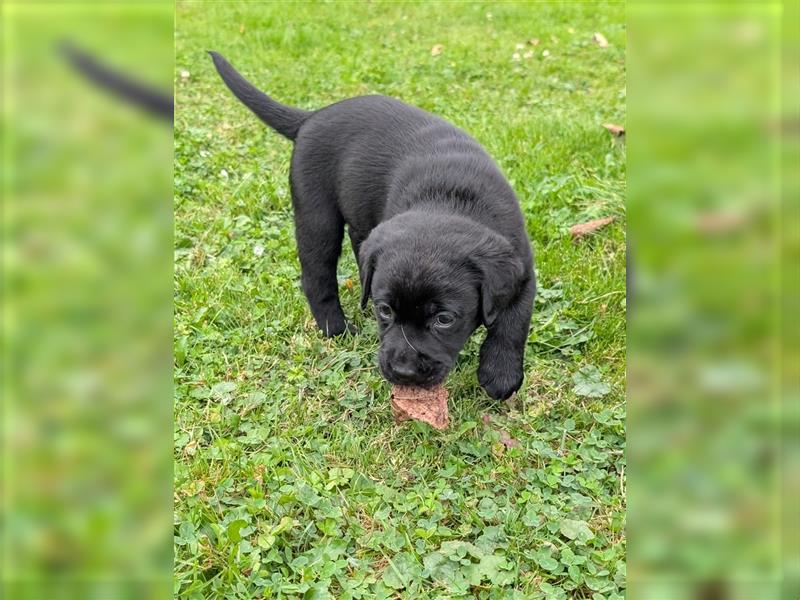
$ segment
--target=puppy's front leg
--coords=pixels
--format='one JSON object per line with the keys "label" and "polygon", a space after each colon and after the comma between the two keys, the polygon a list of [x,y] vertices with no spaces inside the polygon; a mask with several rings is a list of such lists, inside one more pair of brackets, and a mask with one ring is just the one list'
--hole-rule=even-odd
{"label": "puppy's front leg", "polygon": [[530,326],[535,290],[535,281],[531,279],[514,302],[501,311],[488,329],[487,336],[481,347],[478,374],[479,383],[493,399],[506,399],[519,389],[523,380],[523,358]]}
{"label": "puppy's front leg", "polygon": [[308,198],[295,198],[295,215],[296,237],[301,268],[301,283],[317,325],[323,334],[328,337],[355,332],[355,328],[347,322],[341,307],[336,276],[336,270],[343,237],[344,225],[342,217],[331,202],[316,201],[312,203]]}

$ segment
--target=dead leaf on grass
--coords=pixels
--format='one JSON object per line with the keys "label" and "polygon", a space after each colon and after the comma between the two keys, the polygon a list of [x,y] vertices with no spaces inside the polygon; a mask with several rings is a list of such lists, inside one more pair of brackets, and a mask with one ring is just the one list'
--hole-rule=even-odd
{"label": "dead leaf on grass", "polygon": [[697,215],[695,222],[695,226],[698,232],[708,235],[713,235],[724,234],[740,230],[747,224],[747,215],[740,212],[732,212],[710,212]]}
{"label": "dead leaf on grass", "polygon": [[593,42],[597,43],[600,48],[609,48],[609,43],[603,34],[596,32],[592,37]]}
{"label": "dead leaf on grass", "polygon": [[540,40],[537,38],[532,38],[527,41],[528,44],[532,46],[537,46],[540,44]]}
{"label": "dead leaf on grass", "polygon": [[[219,134],[223,135],[227,135],[229,131],[234,129],[230,123],[226,122],[221,122],[214,127],[215,131]],[[213,137],[213,134],[210,132],[208,132],[208,137]]]}
{"label": "dead leaf on grass", "polygon": [[199,444],[197,440],[190,440],[185,446],[183,450],[184,454],[190,456],[195,456]]}
{"label": "dead leaf on grass", "polygon": [[436,56],[441,55],[444,49],[444,45],[441,44],[437,44],[432,47],[430,52],[432,56]]}
{"label": "dead leaf on grass", "polygon": [[622,126],[614,124],[603,124],[603,127],[609,131],[613,135],[616,137],[621,137],[625,135],[625,128]]}
{"label": "dead leaf on grass", "polygon": [[577,239],[584,236],[592,233],[609,224],[615,220],[614,216],[598,219],[596,219],[588,222],[575,225],[569,228],[569,232],[573,239]]}
{"label": "dead leaf on grass", "polygon": [[499,443],[506,448],[511,448],[520,446],[520,442],[512,437],[503,429],[492,427],[492,417],[488,414],[483,414],[481,417],[481,421],[483,425],[495,431],[499,434]]}
{"label": "dead leaf on grass", "polygon": [[503,430],[497,430],[500,435],[500,443],[504,445],[507,448],[519,447],[521,442],[509,436],[507,432]]}
{"label": "dead leaf on grass", "polygon": [[391,406],[396,423],[412,419],[427,423],[436,429],[443,430],[449,425],[449,418],[447,402],[448,396],[447,390],[442,386],[430,390],[408,386],[393,385],[391,393]]}

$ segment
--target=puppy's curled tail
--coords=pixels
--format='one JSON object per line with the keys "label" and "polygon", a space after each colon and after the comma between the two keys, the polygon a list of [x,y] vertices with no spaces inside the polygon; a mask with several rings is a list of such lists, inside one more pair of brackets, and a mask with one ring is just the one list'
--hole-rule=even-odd
{"label": "puppy's curled tail", "polygon": [[217,71],[227,86],[239,100],[264,122],[280,134],[291,140],[295,139],[301,126],[313,113],[279,103],[255,87],[240,74],[233,67],[226,59],[217,52],[209,51]]}

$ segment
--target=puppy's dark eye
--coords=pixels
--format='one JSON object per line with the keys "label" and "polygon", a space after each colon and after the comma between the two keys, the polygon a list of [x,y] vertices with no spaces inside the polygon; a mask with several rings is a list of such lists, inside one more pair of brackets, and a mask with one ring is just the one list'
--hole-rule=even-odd
{"label": "puppy's dark eye", "polygon": [[453,314],[448,312],[442,312],[436,315],[434,323],[436,327],[443,329],[447,328],[453,325],[455,321],[455,318]]}
{"label": "puppy's dark eye", "polygon": [[389,305],[384,303],[382,303],[377,305],[377,311],[380,318],[386,320],[391,320],[393,317],[393,311]]}

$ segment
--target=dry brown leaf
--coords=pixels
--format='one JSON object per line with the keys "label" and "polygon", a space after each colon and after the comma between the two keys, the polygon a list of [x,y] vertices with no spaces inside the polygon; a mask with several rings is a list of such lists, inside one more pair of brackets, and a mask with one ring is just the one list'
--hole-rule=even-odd
{"label": "dry brown leaf", "polygon": [[184,454],[191,456],[195,456],[199,444],[197,440],[190,440],[185,446],[183,450]]}
{"label": "dry brown leaf", "polygon": [[711,235],[728,233],[742,229],[747,223],[747,216],[740,212],[712,212],[698,215],[695,220],[696,229],[701,233]]}
{"label": "dry brown leaf", "polygon": [[541,41],[537,38],[532,38],[527,41],[528,44],[532,46],[538,46],[540,42]]}
{"label": "dry brown leaf", "polygon": [[500,435],[500,443],[507,448],[511,448],[520,446],[520,442],[509,435],[506,431],[502,430],[497,430]]}
{"label": "dry brown leaf", "polygon": [[612,216],[604,218],[597,219],[570,227],[569,232],[574,239],[576,239],[592,233],[614,221],[616,217]]}
{"label": "dry brown leaf", "polygon": [[597,43],[600,48],[608,48],[609,44],[606,38],[600,33],[596,32],[593,36],[592,40]]}
{"label": "dry brown leaf", "polygon": [[444,45],[440,44],[435,44],[431,49],[431,56],[436,56],[440,55],[443,51],[444,49]]}
{"label": "dry brown leaf", "polygon": [[503,447],[508,448],[516,447],[520,446],[520,442],[512,437],[503,429],[492,427],[492,417],[488,414],[483,414],[481,417],[481,421],[483,425],[492,429],[499,434],[499,442]]}
{"label": "dry brown leaf", "polygon": [[621,137],[625,135],[625,131],[624,127],[619,125],[613,124],[603,124],[603,127],[609,131],[613,135],[616,137]]}
{"label": "dry brown leaf", "polygon": [[396,385],[392,387],[391,402],[394,418],[397,423],[411,419],[422,421],[439,430],[445,429],[449,423],[449,418],[447,402],[448,396],[447,390],[441,386],[429,390],[422,388]]}

